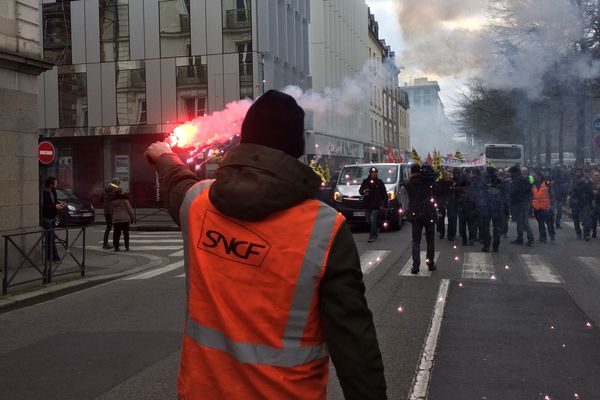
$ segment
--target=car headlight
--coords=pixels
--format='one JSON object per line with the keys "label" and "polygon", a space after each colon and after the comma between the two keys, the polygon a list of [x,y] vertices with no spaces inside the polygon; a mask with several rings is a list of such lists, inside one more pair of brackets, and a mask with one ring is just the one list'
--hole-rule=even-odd
{"label": "car headlight", "polygon": [[396,199],[396,192],[394,191],[390,191],[386,193],[388,194],[388,198],[391,202],[392,201]]}
{"label": "car headlight", "polygon": [[342,202],[343,196],[340,192],[335,192],[334,195],[334,201],[338,202]]}
{"label": "car headlight", "polygon": [[76,207],[74,205],[68,204],[70,205],[67,205],[68,210],[71,211],[76,211]]}

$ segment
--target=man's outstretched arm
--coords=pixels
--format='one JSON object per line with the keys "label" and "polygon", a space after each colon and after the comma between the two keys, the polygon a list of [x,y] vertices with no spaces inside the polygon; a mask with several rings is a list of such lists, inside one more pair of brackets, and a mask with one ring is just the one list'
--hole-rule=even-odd
{"label": "man's outstretched arm", "polygon": [[169,145],[163,142],[157,142],[148,147],[145,154],[147,160],[154,165],[158,173],[160,188],[160,194],[164,205],[175,222],[180,226],[179,216],[179,212],[187,191],[195,184],[199,181],[195,174],[181,161],[177,155],[173,153]]}

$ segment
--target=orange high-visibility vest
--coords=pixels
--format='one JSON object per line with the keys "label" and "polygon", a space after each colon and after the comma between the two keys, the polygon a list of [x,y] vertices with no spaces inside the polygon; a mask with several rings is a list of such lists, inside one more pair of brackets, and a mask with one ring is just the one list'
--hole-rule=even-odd
{"label": "orange high-visibility vest", "polygon": [[551,205],[551,198],[549,186],[544,182],[542,182],[539,189],[538,189],[536,185],[533,185],[533,196],[532,205],[534,209],[539,210],[541,209],[544,210],[550,209]]}
{"label": "orange high-visibility vest", "polygon": [[187,302],[185,330],[178,381],[178,393],[181,400],[222,399],[262,400],[267,399],[326,399],[329,359],[318,311],[318,289],[323,276],[332,242],[345,218],[328,206],[316,200],[307,200],[289,209],[275,213],[260,222],[241,221],[222,215],[211,203],[208,194],[211,181],[203,181],[191,188],[186,195],[180,214],[183,237],[187,278]]}

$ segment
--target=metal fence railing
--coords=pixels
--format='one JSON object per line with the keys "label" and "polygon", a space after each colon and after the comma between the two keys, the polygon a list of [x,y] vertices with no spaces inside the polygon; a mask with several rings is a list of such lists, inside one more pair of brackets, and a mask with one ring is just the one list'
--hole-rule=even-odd
{"label": "metal fence railing", "polygon": [[[4,259],[2,287],[2,295],[7,294],[9,288],[41,280],[43,284],[50,283],[56,277],[75,273],[79,273],[81,277],[85,277],[86,237],[86,226],[74,228],[68,227],[42,230],[38,231],[7,235],[3,235],[4,239]],[[57,260],[53,259],[53,241],[56,246],[59,254]],[[78,243],[81,247],[81,254],[77,255],[73,251]],[[29,275],[22,280],[16,280],[18,275]],[[16,257],[11,257],[11,250],[16,251]],[[65,263],[66,260],[71,260],[75,263]],[[22,238],[20,245],[17,238]],[[70,234],[74,229],[76,234]]]}

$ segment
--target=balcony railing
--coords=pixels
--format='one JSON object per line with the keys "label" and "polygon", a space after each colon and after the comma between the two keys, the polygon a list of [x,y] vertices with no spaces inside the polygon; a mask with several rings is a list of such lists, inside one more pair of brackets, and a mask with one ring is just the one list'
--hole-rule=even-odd
{"label": "balcony railing", "polygon": [[226,28],[247,28],[251,27],[251,9],[233,9],[231,10],[226,10]]}

